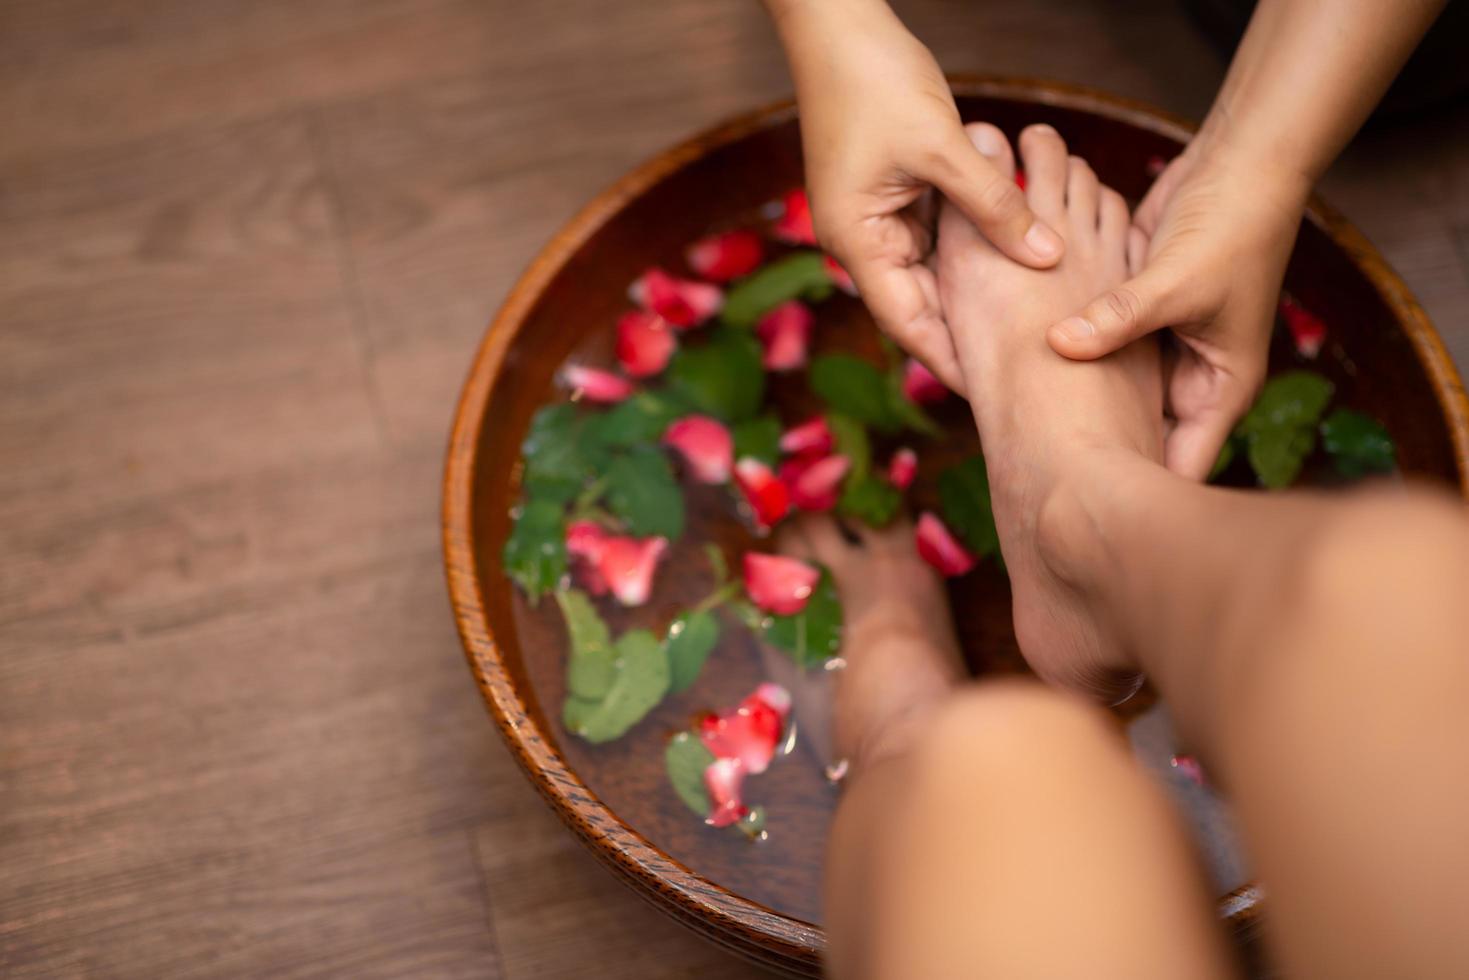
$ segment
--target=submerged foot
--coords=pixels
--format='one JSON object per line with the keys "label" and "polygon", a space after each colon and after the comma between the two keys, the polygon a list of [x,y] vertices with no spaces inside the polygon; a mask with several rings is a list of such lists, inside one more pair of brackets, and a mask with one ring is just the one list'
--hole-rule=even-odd
{"label": "submerged foot", "polygon": [[[1072,569],[1077,548],[1093,547],[1085,517],[1067,490],[1087,478],[1089,453],[1127,451],[1160,461],[1163,447],[1162,388],[1157,345],[1150,337],[1099,361],[1073,362],[1053,354],[1044,338],[1047,327],[1126,278],[1127,204],[1118,193],[1101,185],[1087,163],[1069,155],[1060,135],[1049,126],[1031,126],[1020,137],[1029,207],[1065,239],[1065,257],[1053,270],[1033,270],[1013,262],[990,246],[958,211],[948,206],[941,215],[937,255],[940,292],[979,428],[990,477],[996,523],[1013,588],[1016,633],[1025,658],[1043,679],[1097,696],[1117,698],[1136,685],[1133,665]],[[1013,174],[1016,161],[1002,136],[1002,153],[991,161]]]}
{"label": "submerged foot", "polygon": [[851,528],[845,533],[831,517],[809,515],[783,529],[778,547],[786,554],[822,564],[830,570],[842,601],[845,619],[839,669],[803,672],[780,653],[766,652],[771,677],[792,690],[803,736],[825,765],[861,767],[903,749],[925,711],[945,696],[965,675],[943,583],[916,552],[912,524],[902,520],[885,529]]}

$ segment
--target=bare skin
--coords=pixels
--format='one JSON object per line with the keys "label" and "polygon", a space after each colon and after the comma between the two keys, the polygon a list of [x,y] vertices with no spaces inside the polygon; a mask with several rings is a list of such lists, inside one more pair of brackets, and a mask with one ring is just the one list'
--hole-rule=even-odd
{"label": "bare skin", "polygon": [[[1151,331],[1171,327],[1182,343],[1168,390],[1167,465],[1197,480],[1206,475],[1233,423],[1247,409],[1264,375],[1270,315],[1309,189],[1366,117],[1447,0],[1261,0],[1226,80],[1199,134],[1159,178],[1135,216],[1130,252],[1132,278],[1089,293],[1052,317],[1049,341],[1067,358],[1095,359]],[[1065,247],[1004,176],[964,139],[953,99],[935,60],[882,0],[765,0],[779,33],[796,84],[815,225],[823,245],[847,267],[878,324],[956,391],[966,391],[932,275],[924,265],[931,243],[933,189],[947,195],[1001,253],[1037,270],[1055,265]]]}
{"label": "bare skin", "polygon": [[[1048,611],[1044,627],[1022,635],[1026,655],[1045,675],[1091,694],[1108,671],[1143,669],[1160,690],[1212,777],[1233,799],[1251,860],[1268,892],[1271,948],[1286,975],[1345,977],[1461,977],[1469,963],[1469,851],[1458,844],[1469,815],[1468,635],[1469,527],[1461,508],[1424,491],[1380,490],[1333,496],[1249,493],[1197,486],[1158,465],[1157,389],[1144,349],[1090,363],[1059,363],[1044,347],[1051,306],[1071,275],[1090,283],[1118,239],[1102,232],[1096,262],[1087,259],[1086,181],[1046,161],[1049,133],[1023,141],[1033,209],[1044,214],[1062,185],[1067,258],[1043,284],[949,220],[940,243],[950,321],[966,375],[1001,357],[1009,370],[989,372],[976,408],[1016,597],[1029,590]],[[854,708],[858,746],[882,745],[882,752],[856,753],[829,842],[827,896],[832,972],[836,977],[1083,976],[1229,976],[1234,970],[1188,847],[1169,809],[1136,769],[1097,708],[1036,686],[959,683],[946,688],[893,686],[893,700]],[[866,662],[873,677],[927,662],[929,677],[942,677],[954,651],[922,616],[906,636],[895,630],[859,632],[844,650],[852,671]],[[897,550],[837,548],[840,538],[807,536],[839,581],[918,579]],[[837,714],[851,692],[838,685]]]}

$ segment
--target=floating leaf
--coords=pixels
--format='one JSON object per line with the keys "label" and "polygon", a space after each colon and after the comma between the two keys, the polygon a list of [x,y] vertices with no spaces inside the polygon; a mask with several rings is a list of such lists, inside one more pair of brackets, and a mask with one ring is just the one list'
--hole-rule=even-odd
{"label": "floating leaf", "polygon": [[1283,426],[1262,429],[1250,435],[1247,448],[1248,459],[1261,485],[1271,489],[1281,489],[1290,486],[1299,474],[1316,441],[1316,430],[1310,426]]}
{"label": "floating leaf", "polygon": [[1289,486],[1299,474],[1306,458],[1315,446],[1316,426],[1334,391],[1334,385],[1321,375],[1305,371],[1292,371],[1271,378],[1266,384],[1256,402],[1238,426],[1237,432],[1247,440],[1247,456],[1261,484],[1276,489]]}
{"label": "floating leaf", "polygon": [[763,403],[765,380],[760,345],[750,333],[724,329],[709,331],[706,343],[683,345],[672,359],[666,374],[669,393],[695,411],[735,423],[754,417]]}
{"label": "floating leaf", "polygon": [[502,552],[502,563],[505,574],[518,584],[533,602],[545,593],[553,589],[567,571],[567,557],[565,549],[565,519],[563,506],[557,501],[530,498],[522,507]]}
{"label": "floating leaf", "polygon": [[655,446],[641,445],[632,447],[626,452],[613,458],[606,471],[606,504],[611,513],[622,521],[631,535],[640,538],[660,536],[675,540],[683,533],[685,519],[685,510],[683,494],[666,456]]}
{"label": "floating leaf", "polygon": [[1350,409],[1341,408],[1332,412],[1320,425],[1325,450],[1330,454],[1339,473],[1348,478],[1357,479],[1369,473],[1390,473],[1396,466],[1394,443],[1385,427],[1375,419]]}
{"label": "floating leaf", "polygon": [[614,679],[600,702],[574,697],[568,699],[563,715],[568,727],[590,742],[599,743],[617,739],[640,721],[660,702],[668,690],[670,679],[669,663],[662,646],[649,630],[637,629],[624,634],[615,642],[616,668]]}
{"label": "floating leaf", "polygon": [[836,412],[848,416],[856,422],[885,431],[895,431],[903,425],[893,412],[884,375],[876,367],[857,357],[846,354],[827,354],[814,359],[810,369],[809,383],[813,391]]}
{"label": "floating leaf", "polygon": [[734,426],[732,430],[734,445],[734,458],[754,457],[772,466],[779,462],[780,456],[779,444],[782,433],[782,428],[779,418],[772,414],[766,414],[755,418],[746,420]]}
{"label": "floating leaf", "polygon": [[788,653],[797,664],[806,667],[819,666],[839,651],[843,621],[843,609],[830,572],[823,568],[822,575],[805,606],[800,612],[790,615],[776,615],[768,618],[769,625],[764,628],[764,638],[774,646]]}
{"label": "floating leaf", "polygon": [[665,648],[670,670],[670,690],[674,693],[682,692],[694,683],[709,655],[717,643],[720,633],[719,623],[713,614],[707,611],[696,610],[681,614],[670,625],[665,641]]}
{"label": "floating leaf", "polygon": [[1292,371],[1280,374],[1267,381],[1255,403],[1240,424],[1240,430],[1246,434],[1289,426],[1314,426],[1320,419],[1334,391],[1332,383],[1321,375],[1306,371]]}
{"label": "floating leaf", "polygon": [[827,415],[827,423],[833,439],[835,452],[849,459],[848,482],[860,480],[869,474],[871,463],[871,450],[869,437],[865,429],[860,423],[849,417],[838,412],[832,412]]}
{"label": "floating leaf", "polygon": [[662,391],[642,390],[607,411],[592,417],[587,423],[587,436],[604,447],[624,448],[640,444],[656,443],[660,439],[668,425],[685,413],[686,407],[675,397]]}
{"label": "floating leaf", "polygon": [[728,564],[723,551],[717,543],[711,541],[705,543],[704,550],[706,557],[709,562],[713,576],[718,584],[723,584],[728,577]]}
{"label": "floating leaf", "polygon": [[555,596],[567,625],[570,644],[567,675],[567,685],[572,697],[595,702],[606,696],[614,680],[616,657],[608,628],[585,593],[575,589],[557,590]]}
{"label": "floating leaf", "polygon": [[594,441],[587,439],[586,421],[571,403],[559,403],[541,408],[533,417],[526,437],[521,446],[525,465],[522,483],[528,497],[563,503],[574,498],[585,483],[605,463],[605,455]]}
{"label": "floating leaf", "polygon": [[992,511],[992,503],[985,464],[982,456],[976,454],[945,470],[939,477],[938,486],[943,520],[963,541],[966,547],[978,558],[998,552],[999,542]]}
{"label": "floating leaf", "polygon": [[858,519],[872,527],[879,528],[888,525],[897,514],[902,502],[901,492],[885,479],[868,474],[857,480],[847,479],[836,508],[839,513]]}
{"label": "floating leaf", "polygon": [[670,740],[665,750],[665,765],[670,782],[679,797],[688,808],[702,818],[707,817],[713,808],[705,784],[705,770],[715,761],[715,757],[700,739],[687,732],[681,732]]}
{"label": "floating leaf", "polygon": [[788,300],[799,298],[815,301],[823,299],[831,293],[833,284],[824,267],[821,252],[801,251],[769,264],[741,281],[727,291],[720,318],[724,323],[734,327],[751,328],[770,310]]}

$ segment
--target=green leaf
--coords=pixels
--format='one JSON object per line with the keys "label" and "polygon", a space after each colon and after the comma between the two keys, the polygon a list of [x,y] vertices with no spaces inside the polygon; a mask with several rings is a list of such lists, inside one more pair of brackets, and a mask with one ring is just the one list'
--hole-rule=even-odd
{"label": "green leaf", "polygon": [[1339,473],[1348,478],[1357,479],[1369,473],[1390,473],[1396,466],[1394,443],[1385,427],[1375,419],[1350,409],[1340,408],[1331,413],[1320,425],[1325,450],[1330,454]]}
{"label": "green leaf", "polygon": [[1305,371],[1292,371],[1273,377],[1267,382],[1255,404],[1241,422],[1237,430],[1247,441],[1247,457],[1261,484],[1274,489],[1288,487],[1298,476],[1306,458],[1315,446],[1316,434],[1315,428],[1333,393],[1335,387],[1321,375]]}
{"label": "green leaf", "polygon": [[779,442],[782,434],[782,428],[779,418],[771,414],[766,414],[737,424],[732,429],[735,460],[749,456],[753,457],[773,466],[779,462],[780,456]]}
{"label": "green leaf", "polygon": [[846,354],[828,354],[813,359],[809,374],[809,384],[831,409],[865,425],[887,432],[897,431],[904,422],[894,414],[884,375],[875,367],[862,359]]}
{"label": "green leaf", "polygon": [[868,474],[858,479],[847,479],[836,507],[839,513],[858,519],[875,528],[884,527],[892,521],[901,506],[902,498],[901,492],[885,479]]}
{"label": "green leaf", "polygon": [[728,577],[728,564],[723,551],[717,543],[711,541],[705,543],[704,550],[707,559],[711,567],[711,571],[717,584],[723,584]]}
{"label": "green leaf", "polygon": [[760,409],[764,398],[765,379],[759,344],[750,333],[729,329],[708,331],[707,342],[700,345],[683,345],[673,357],[666,372],[668,392],[695,410],[734,423],[754,417]]}
{"label": "green leaf", "polygon": [[563,717],[571,731],[591,742],[598,743],[614,740],[624,734],[647,715],[662,699],[668,690],[670,679],[669,664],[661,644],[649,630],[637,629],[624,634],[615,643],[616,665],[615,676],[605,696],[597,704],[587,699],[569,698],[563,711]]}
{"label": "green leaf", "polygon": [[1309,426],[1282,426],[1264,429],[1250,434],[1247,451],[1248,459],[1262,485],[1271,489],[1282,489],[1292,485],[1317,442],[1315,429]]}
{"label": "green leaf", "polygon": [[543,407],[533,417],[526,437],[521,446],[525,464],[522,483],[527,496],[543,500],[564,503],[574,498],[584,484],[605,462],[605,455],[594,441],[587,439],[586,421],[571,403],[559,403]]}
{"label": "green leaf", "polygon": [[566,621],[570,643],[568,659],[567,685],[572,697],[597,702],[606,695],[613,682],[616,671],[615,663],[616,657],[608,628],[585,593],[574,589],[556,591],[555,597]]}
{"label": "green leaf", "polygon": [[853,419],[838,412],[829,412],[827,416],[828,427],[832,435],[836,452],[847,457],[850,463],[847,478],[848,482],[858,481],[867,476],[870,471],[871,461],[871,450],[869,437],[864,427]]}
{"label": "green leaf", "polygon": [[676,397],[661,391],[642,390],[609,410],[592,417],[587,423],[588,437],[602,446],[618,448],[657,442],[670,423],[687,413],[688,409]]}
{"label": "green leaf", "polygon": [[670,690],[674,693],[682,692],[693,684],[720,636],[719,622],[711,612],[698,610],[681,614],[670,625],[665,642],[665,649],[670,669]]}
{"label": "green leaf", "polygon": [[1239,429],[1248,434],[1281,427],[1314,426],[1320,419],[1334,391],[1332,383],[1321,375],[1306,371],[1291,371],[1276,376],[1267,381],[1255,403],[1242,421]]}
{"label": "green leaf", "polygon": [[656,446],[642,445],[631,447],[628,451],[613,458],[606,471],[606,505],[613,515],[622,521],[629,533],[637,537],[663,536],[672,541],[682,535],[685,521],[685,510],[683,494],[667,458]]}
{"label": "green leaf", "polygon": [[998,552],[999,544],[992,511],[991,496],[983,457],[976,454],[945,470],[939,477],[938,486],[943,520],[960,537],[971,552],[980,557]]}
{"label": "green leaf", "polygon": [[800,612],[790,615],[775,615],[770,617],[764,631],[764,638],[774,646],[788,653],[797,664],[804,667],[818,667],[839,651],[843,621],[843,609],[830,572],[823,568],[821,577],[805,607]]}
{"label": "green leaf", "polygon": [[821,253],[813,251],[800,251],[774,262],[753,273],[728,290],[720,315],[721,322],[734,327],[752,328],[764,314],[785,301],[797,298],[822,300],[832,292],[832,282],[824,267]]}
{"label": "green leaf", "polygon": [[552,590],[566,573],[567,559],[565,548],[565,519],[563,505],[550,500],[530,499],[523,504],[502,552],[502,563],[505,573],[516,582],[533,602],[546,592]]}
{"label": "green leaf", "polygon": [[1241,440],[1237,435],[1231,435],[1221,447],[1219,454],[1206,480],[1212,481],[1218,478],[1229,466],[1239,451]]}
{"label": "green leaf", "polygon": [[713,808],[704,780],[705,770],[715,761],[715,757],[700,739],[688,732],[681,732],[670,740],[665,750],[665,766],[670,781],[681,801],[700,817],[707,817]]}
{"label": "green leaf", "polygon": [[899,424],[929,437],[937,437],[943,435],[943,430],[918,404],[907,397],[903,390],[903,369],[901,365],[889,370],[886,379],[886,391],[891,415]]}

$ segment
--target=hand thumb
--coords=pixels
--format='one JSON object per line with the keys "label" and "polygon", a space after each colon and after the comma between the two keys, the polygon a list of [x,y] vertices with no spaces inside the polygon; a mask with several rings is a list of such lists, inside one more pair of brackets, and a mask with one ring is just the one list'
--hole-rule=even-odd
{"label": "hand thumb", "polygon": [[1141,274],[1099,296],[1078,313],[1054,324],[1047,330],[1047,341],[1056,352],[1072,359],[1090,360],[1112,353],[1147,333],[1187,321],[1190,311],[1179,283],[1168,272],[1145,269]]}
{"label": "hand thumb", "polygon": [[930,178],[947,199],[976,226],[987,240],[1013,260],[1035,268],[1054,266],[1061,258],[1065,248],[1063,240],[1031,212],[1023,193],[1015,182],[1011,158],[1006,154],[1003,169],[982,153],[968,136],[961,131]]}

